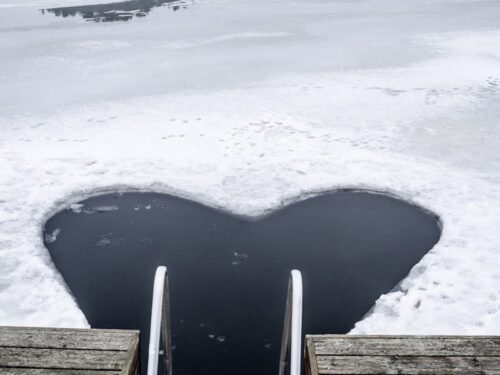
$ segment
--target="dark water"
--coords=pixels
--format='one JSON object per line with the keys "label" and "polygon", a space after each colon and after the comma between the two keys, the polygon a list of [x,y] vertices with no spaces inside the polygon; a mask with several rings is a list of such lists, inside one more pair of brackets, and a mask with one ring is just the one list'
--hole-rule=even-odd
{"label": "dark water", "polygon": [[362,192],[345,191],[325,194],[287,206],[258,221],[250,221],[186,200],[167,195],[148,193],[107,194],[80,202],[85,206],[61,211],[47,222],[45,234],[46,246],[93,328],[128,328],[141,329],[143,367],[145,371],[154,268],[160,265],[168,266],[171,291],[174,371],[176,375],[199,374],[275,374],[278,367],[281,333],[289,271],[294,268],[302,270],[304,282],[304,333],[346,333],[369,310],[380,295],[391,290],[429,250],[440,238],[439,218],[421,209],[390,197]]}
{"label": "dark water", "polygon": [[40,10],[43,14],[48,13],[63,17],[74,16],[78,15],[89,21],[100,22],[127,21],[135,17],[143,17],[148,15],[153,8],[163,6],[168,7],[174,11],[187,8],[188,4],[186,1],[172,0],[128,0],[118,2],[103,4],[95,4],[79,6],[73,6],[45,9]]}

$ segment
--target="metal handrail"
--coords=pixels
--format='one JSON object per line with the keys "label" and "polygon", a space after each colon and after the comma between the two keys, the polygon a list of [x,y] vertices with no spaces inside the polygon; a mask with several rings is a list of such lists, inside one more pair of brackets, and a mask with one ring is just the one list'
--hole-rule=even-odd
{"label": "metal handrail", "polygon": [[172,360],[171,331],[169,293],[167,267],[163,266],[159,266],[156,271],[154,281],[151,316],[147,375],[157,375],[158,371],[158,364],[160,353],[159,347],[160,345],[160,337],[163,339],[165,374],[172,375]]}
{"label": "metal handrail", "polygon": [[301,357],[302,335],[302,312],[303,296],[302,277],[300,271],[296,270],[292,270],[290,274],[286,306],[282,342],[280,360],[279,375],[284,375],[287,363],[288,355],[290,356],[290,375],[301,375]]}
{"label": "metal handrail", "polygon": [[[157,375],[160,352],[159,348],[160,344],[160,338],[163,338],[165,373],[167,375],[172,375],[172,360],[171,331],[169,292],[167,268],[163,266],[159,266],[156,271],[154,281],[151,316],[150,336],[149,345],[147,375]],[[301,375],[301,369],[302,323],[302,304],[303,296],[302,277],[300,271],[296,270],[291,270],[288,288],[280,360],[279,371],[279,375],[284,375],[287,363],[288,355],[290,358],[290,375]]]}

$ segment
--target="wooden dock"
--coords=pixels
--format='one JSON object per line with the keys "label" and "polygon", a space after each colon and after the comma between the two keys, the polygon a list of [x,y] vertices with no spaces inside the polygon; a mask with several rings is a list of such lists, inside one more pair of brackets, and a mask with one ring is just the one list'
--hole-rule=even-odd
{"label": "wooden dock", "polygon": [[487,375],[500,374],[500,337],[468,336],[362,336],[340,335],[307,335],[305,342],[305,375],[335,374],[464,374],[471,375],[476,374]]}
{"label": "wooden dock", "polygon": [[[500,337],[474,336],[372,336],[338,335],[306,335],[305,346],[305,375],[340,374],[400,374],[415,375],[435,374],[500,375]],[[106,375],[139,375],[139,331],[122,330],[70,329],[7,327],[0,327],[0,375],[17,375],[22,374],[45,375]]]}
{"label": "wooden dock", "polygon": [[116,330],[75,329],[0,327],[0,375],[8,375],[29,374],[38,375],[58,374],[79,375],[109,375],[113,374],[134,375],[139,373],[139,331]]}

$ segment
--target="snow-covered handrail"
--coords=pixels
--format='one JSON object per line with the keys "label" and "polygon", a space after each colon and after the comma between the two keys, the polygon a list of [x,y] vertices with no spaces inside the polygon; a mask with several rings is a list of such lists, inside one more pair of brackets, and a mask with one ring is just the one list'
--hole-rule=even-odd
{"label": "snow-covered handrail", "polygon": [[170,310],[169,295],[167,267],[161,266],[157,268],[155,275],[152,303],[150,332],[147,375],[157,375],[158,371],[158,361],[160,353],[160,336],[163,340],[165,370],[165,375],[172,375],[172,363],[171,334]]}
{"label": "snow-covered handrail", "polygon": [[284,375],[287,363],[288,353],[290,356],[290,375],[301,375],[301,357],[302,335],[302,304],[303,296],[302,277],[300,271],[296,270],[292,270],[290,274],[286,306],[281,351],[279,371],[279,375]]}

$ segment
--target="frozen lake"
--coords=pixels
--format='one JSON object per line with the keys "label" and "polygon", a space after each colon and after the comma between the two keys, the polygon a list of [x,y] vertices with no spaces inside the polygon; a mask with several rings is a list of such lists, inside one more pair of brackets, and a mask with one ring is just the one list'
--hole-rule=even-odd
{"label": "frozen lake", "polygon": [[422,333],[489,334],[500,333],[500,235],[500,1],[453,0],[281,1],[208,0],[179,2],[153,8],[124,22],[95,22],[77,13],[63,17],[47,9],[88,6],[92,0],[0,0],[0,325],[84,326],[88,323],[51,260],[43,243],[42,228],[47,218],[61,208],[97,194],[112,191],[148,191],[179,196],[239,215],[259,216],[306,195],[350,187],[387,191],[436,212],[443,219],[443,233],[438,243],[403,279],[396,290],[380,296],[370,315],[358,322],[353,330],[358,333]]}

